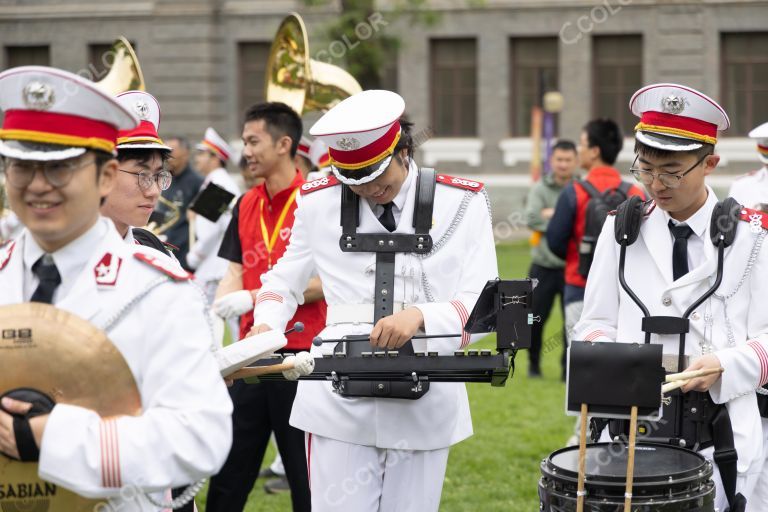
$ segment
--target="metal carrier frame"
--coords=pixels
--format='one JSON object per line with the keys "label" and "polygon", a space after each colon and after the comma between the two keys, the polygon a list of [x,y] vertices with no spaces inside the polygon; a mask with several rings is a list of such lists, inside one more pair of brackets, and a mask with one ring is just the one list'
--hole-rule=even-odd
{"label": "metal carrier frame", "polygon": [[[312,374],[301,377],[301,380],[331,381],[335,391],[343,395],[350,385],[363,382],[375,382],[376,396],[384,396],[391,391],[393,384],[406,387],[415,394],[431,382],[486,382],[494,386],[504,386],[514,368],[514,358],[518,349],[530,347],[531,326],[535,319],[532,313],[533,282],[529,279],[503,281],[495,280],[487,283],[468,320],[465,331],[471,333],[497,332],[496,353],[489,349],[464,351],[458,350],[451,355],[440,355],[436,352],[417,352],[410,354],[399,351],[361,351],[359,356],[338,352],[315,359],[315,368]],[[327,342],[339,342],[358,347],[368,347],[369,336],[355,335],[336,340],[323,340]],[[283,356],[276,355],[271,358],[257,361],[251,366],[264,366],[279,363]],[[283,376],[277,373],[258,377],[265,380],[280,380]],[[457,337],[461,334],[448,334],[431,337]]]}

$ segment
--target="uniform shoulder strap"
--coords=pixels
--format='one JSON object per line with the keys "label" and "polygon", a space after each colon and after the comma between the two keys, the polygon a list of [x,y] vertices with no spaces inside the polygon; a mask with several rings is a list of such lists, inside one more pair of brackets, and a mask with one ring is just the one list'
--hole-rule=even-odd
{"label": "uniform shoulder strap", "polygon": [[303,183],[300,188],[301,195],[306,195],[313,192],[337,185],[340,183],[336,177],[332,174],[315,180]]}

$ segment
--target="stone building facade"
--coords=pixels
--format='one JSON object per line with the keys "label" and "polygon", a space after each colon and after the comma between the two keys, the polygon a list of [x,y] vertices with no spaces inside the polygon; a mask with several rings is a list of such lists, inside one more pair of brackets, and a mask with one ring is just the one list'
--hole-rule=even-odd
{"label": "stone building facade", "polygon": [[[758,164],[754,146],[745,136],[750,126],[768,121],[768,1],[541,0],[433,0],[428,3],[440,16],[434,25],[412,25],[407,16],[395,17],[387,0],[380,1],[376,27],[370,21],[343,41],[323,41],[324,26],[340,12],[335,2],[309,8],[303,0],[72,0],[0,0],[0,69],[24,63],[41,63],[79,72],[98,80],[104,73],[98,58],[119,34],[135,43],[149,91],[159,98],[163,111],[161,132],[199,138],[209,124],[234,141],[239,138],[239,120],[244,106],[261,98],[266,54],[277,26],[289,11],[301,12],[309,31],[311,55],[331,62],[383,29],[399,36],[403,44],[387,70],[385,83],[402,94],[424,140],[420,156],[424,163],[467,174],[526,174],[530,162],[529,107],[538,90],[557,89],[563,94],[564,106],[555,123],[559,136],[575,139],[585,121],[598,115],[626,116],[627,95],[640,84],[665,81],[689,84],[720,100],[730,113],[735,127],[724,136],[720,145],[727,173],[742,172]],[[620,160],[627,165],[631,150],[628,146]],[[632,119],[624,118],[621,125],[631,128]]]}

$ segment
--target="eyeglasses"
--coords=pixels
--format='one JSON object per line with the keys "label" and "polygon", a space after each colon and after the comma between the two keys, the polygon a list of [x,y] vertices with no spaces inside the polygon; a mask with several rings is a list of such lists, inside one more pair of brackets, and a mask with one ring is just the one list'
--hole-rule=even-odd
{"label": "eyeglasses", "polygon": [[635,167],[639,158],[639,154],[635,159],[632,166],[629,171],[635,179],[645,186],[650,186],[656,177],[664,187],[673,189],[679,187],[682,179],[702,163],[712,153],[707,153],[700,158],[692,167],[681,173],[669,173],[661,172],[654,174],[652,169],[648,170]]}
{"label": "eyeglasses", "polygon": [[61,188],[66,186],[71,180],[75,171],[95,163],[95,159],[90,159],[86,161],[63,160],[44,162],[29,161],[6,158],[0,166],[7,177],[7,182],[12,186],[20,189],[25,188],[32,183],[38,169],[40,169],[47,182],[54,188]]}
{"label": "eyeglasses", "polygon": [[172,174],[166,170],[161,171],[155,174],[145,170],[134,172],[118,169],[121,172],[133,175],[137,177],[138,185],[141,190],[147,190],[151,188],[153,184],[156,184],[161,191],[165,191],[170,187],[172,179]]}

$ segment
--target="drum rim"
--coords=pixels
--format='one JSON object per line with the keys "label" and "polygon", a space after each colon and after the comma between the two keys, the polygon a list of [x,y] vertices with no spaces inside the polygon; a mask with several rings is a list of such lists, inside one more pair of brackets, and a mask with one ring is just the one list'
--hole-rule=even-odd
{"label": "drum rim", "polygon": [[[672,474],[658,475],[654,477],[634,475],[633,480],[633,487],[654,487],[686,484],[690,482],[705,482],[712,478],[713,470],[712,463],[699,453],[689,449],[662,443],[643,442],[637,443],[637,447],[649,446],[693,454],[701,459],[702,463],[699,467]],[[564,447],[549,454],[546,459],[542,460],[541,467],[542,476],[565,482],[577,482],[579,472],[557,466],[552,461],[553,456],[563,453],[578,450],[578,446],[575,447]],[[587,487],[604,487],[624,485],[626,478],[615,476],[592,476],[588,474],[585,483]],[[590,444],[586,447],[608,446],[615,443],[603,442]]]}

